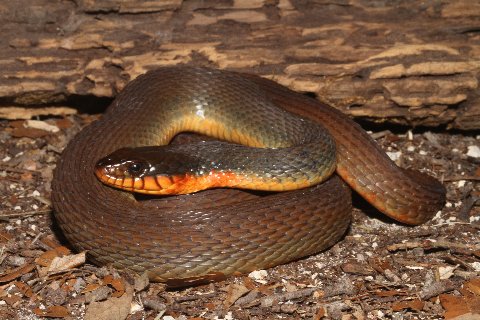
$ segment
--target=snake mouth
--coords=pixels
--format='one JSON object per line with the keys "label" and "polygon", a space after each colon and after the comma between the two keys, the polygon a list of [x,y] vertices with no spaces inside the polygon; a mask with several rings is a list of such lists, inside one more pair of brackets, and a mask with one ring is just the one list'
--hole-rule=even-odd
{"label": "snake mouth", "polygon": [[182,182],[193,179],[178,176],[174,177],[159,175],[148,175],[143,172],[140,174],[132,175],[131,169],[133,162],[131,161],[127,161],[120,163],[111,164],[108,157],[97,162],[93,172],[99,181],[111,187],[137,193],[160,195],[181,194],[183,184]]}
{"label": "snake mouth", "polygon": [[119,177],[118,172],[113,168],[106,166],[96,164],[94,171],[95,176],[103,183],[110,186],[124,189],[124,184],[125,178],[123,177]]}

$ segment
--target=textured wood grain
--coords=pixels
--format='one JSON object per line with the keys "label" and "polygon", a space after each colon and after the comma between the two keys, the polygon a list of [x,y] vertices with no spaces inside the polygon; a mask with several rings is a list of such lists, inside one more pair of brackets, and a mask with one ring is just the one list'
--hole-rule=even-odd
{"label": "textured wood grain", "polygon": [[444,1],[412,1],[323,0],[311,1],[277,0],[184,1],[86,0],[69,1],[51,0],[20,0],[0,3],[0,19],[2,31],[0,46],[0,104],[21,106],[57,104],[78,96],[112,97],[130,80],[150,69],[163,65],[182,64],[197,64],[256,73],[275,80],[296,90],[313,93],[320,99],[355,117],[411,125],[444,126],[469,130],[480,129],[480,100],[478,87],[480,67],[480,5],[470,0]]}

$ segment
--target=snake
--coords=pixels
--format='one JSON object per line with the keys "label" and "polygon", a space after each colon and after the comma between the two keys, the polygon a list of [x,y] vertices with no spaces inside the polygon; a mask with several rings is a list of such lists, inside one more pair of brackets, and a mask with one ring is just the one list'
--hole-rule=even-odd
{"label": "snake", "polygon": [[[214,281],[291,262],[327,249],[339,241],[346,233],[350,224],[352,207],[351,195],[352,189],[381,212],[405,225],[418,225],[431,219],[445,204],[445,187],[436,179],[422,172],[398,167],[359,125],[340,111],[314,98],[291,90],[273,81],[253,74],[191,66],[169,66],[151,70],[131,81],[118,94],[102,117],[83,128],[67,145],[57,162],[52,181],[52,201],[55,221],[68,242],[76,251],[86,251],[91,262],[137,273],[146,273],[151,281],[163,282],[170,286],[187,286]],[[184,144],[169,144],[180,132],[194,132],[215,138],[220,141],[200,141]],[[138,196],[129,191],[157,192],[160,187],[166,191],[164,196]],[[204,182],[210,186],[192,187]],[[245,190],[259,186],[260,191]]]}

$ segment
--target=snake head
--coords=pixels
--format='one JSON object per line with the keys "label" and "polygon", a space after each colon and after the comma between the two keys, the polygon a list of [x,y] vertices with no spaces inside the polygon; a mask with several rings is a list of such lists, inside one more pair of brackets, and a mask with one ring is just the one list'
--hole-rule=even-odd
{"label": "snake head", "polygon": [[106,157],[103,158],[98,161],[95,166],[95,174],[99,180],[108,185],[122,189],[133,190],[136,181],[139,181],[145,177],[153,167],[148,160],[133,156],[133,149],[129,148],[124,148],[116,151]]}
{"label": "snake head", "polygon": [[95,167],[95,174],[100,181],[109,186],[129,191],[138,193],[162,195],[191,193],[209,188],[214,187],[211,180],[213,176],[204,173],[198,165],[198,161],[179,146],[178,147],[164,146],[150,147],[124,148],[116,151],[98,161]]}
{"label": "snake head", "polygon": [[172,146],[160,146],[128,148],[119,149],[106,157],[98,161],[95,168],[95,174],[100,181],[109,186],[137,193],[160,195],[185,194],[218,187],[233,187],[238,185],[239,178],[236,173],[222,170],[217,163],[210,161],[211,157],[215,158],[215,151],[218,146],[214,144],[196,144]]}

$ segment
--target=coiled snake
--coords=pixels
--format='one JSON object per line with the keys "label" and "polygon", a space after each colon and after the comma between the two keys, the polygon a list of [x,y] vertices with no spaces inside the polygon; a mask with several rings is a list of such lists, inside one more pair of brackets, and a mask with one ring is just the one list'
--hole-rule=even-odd
{"label": "coiled snake", "polygon": [[[294,92],[272,81],[252,75],[194,67],[167,67],[151,71],[129,83],[114,101],[102,119],[87,126],[68,144],[57,165],[52,185],[52,200],[56,220],[69,242],[78,250],[88,250],[90,259],[97,264],[110,264],[118,268],[148,273],[151,280],[167,282],[172,285],[184,285],[223,278],[227,276],[282,264],[324,250],[339,240],[350,223],[351,200],[348,185],[379,210],[400,222],[414,225],[427,221],[444,205],[445,189],[438,181],[424,174],[397,167],[365,132],[344,114],[311,98]],[[277,180],[295,184],[299,173],[306,180],[312,170],[311,161],[326,165],[314,183],[323,180],[336,168],[336,174],[321,184],[297,190],[260,195],[234,189],[215,189],[186,195],[162,197],[154,200],[137,201],[131,193],[115,189],[102,184],[94,175],[96,161],[119,149],[166,144],[178,131],[190,130],[257,147],[272,146],[267,157],[253,152],[238,165],[262,178],[267,173],[280,172],[278,164],[294,162],[293,167],[308,166],[305,175],[302,168]],[[236,146],[224,156],[235,158],[237,149],[245,147]],[[270,172],[261,169],[270,165]]]}

